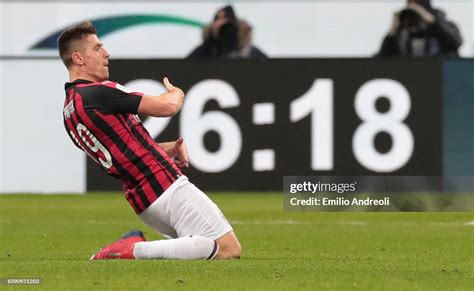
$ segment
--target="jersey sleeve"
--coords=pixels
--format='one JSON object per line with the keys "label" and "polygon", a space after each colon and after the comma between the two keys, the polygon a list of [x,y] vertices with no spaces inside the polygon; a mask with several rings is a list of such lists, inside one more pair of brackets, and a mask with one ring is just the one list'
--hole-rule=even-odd
{"label": "jersey sleeve", "polygon": [[129,113],[136,114],[143,95],[143,93],[135,92],[130,92],[123,86],[117,83],[111,82],[102,84],[85,88],[89,94],[84,94],[90,96],[87,106],[101,111],[108,114],[121,113]]}

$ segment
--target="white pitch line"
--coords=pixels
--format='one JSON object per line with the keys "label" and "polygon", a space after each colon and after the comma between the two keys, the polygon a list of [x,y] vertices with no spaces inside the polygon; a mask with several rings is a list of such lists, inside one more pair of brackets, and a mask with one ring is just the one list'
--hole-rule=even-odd
{"label": "white pitch line", "polygon": [[356,221],[341,221],[338,223],[348,225],[363,226],[367,225],[367,223],[366,222]]}
{"label": "white pitch line", "polygon": [[[335,223],[346,225],[361,226],[374,225],[387,224],[391,225],[408,226],[420,225],[427,224],[437,226],[474,226],[474,221],[463,222],[433,222],[423,223],[407,221],[393,222],[369,222],[371,223],[360,221],[336,221]],[[285,220],[247,220],[249,221],[241,220],[233,220],[229,222],[234,225],[316,225],[329,224],[333,222],[321,221],[307,221]]]}
{"label": "white pitch line", "polygon": [[260,220],[244,221],[238,220],[237,220],[230,221],[231,224],[242,225],[250,224],[255,225],[300,225],[319,224],[316,222],[317,223],[307,221],[303,221],[285,220],[270,220],[266,221]]}
{"label": "white pitch line", "polygon": [[89,224],[106,225],[112,225],[110,224],[119,225],[124,225],[124,222],[120,220],[86,220],[85,222]]}
{"label": "white pitch line", "polygon": [[[229,223],[236,225],[306,225],[323,224],[326,222],[322,221],[323,222],[317,221],[306,221],[284,220],[257,220],[245,221],[237,220],[233,220]],[[355,225],[359,226],[366,225],[368,224],[366,222],[356,221],[340,221],[336,223],[348,225]]]}

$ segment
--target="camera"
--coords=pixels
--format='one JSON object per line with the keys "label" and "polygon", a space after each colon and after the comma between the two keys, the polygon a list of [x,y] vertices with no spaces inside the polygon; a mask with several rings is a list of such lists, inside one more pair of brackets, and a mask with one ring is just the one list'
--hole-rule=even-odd
{"label": "camera", "polygon": [[415,12],[413,10],[409,9],[405,9],[400,12],[399,18],[400,22],[400,26],[403,28],[414,27],[418,27],[421,25],[422,21],[421,17]]}
{"label": "camera", "polygon": [[223,49],[233,50],[233,49],[237,48],[238,38],[238,25],[236,21],[229,21],[221,26],[218,31],[218,39]]}

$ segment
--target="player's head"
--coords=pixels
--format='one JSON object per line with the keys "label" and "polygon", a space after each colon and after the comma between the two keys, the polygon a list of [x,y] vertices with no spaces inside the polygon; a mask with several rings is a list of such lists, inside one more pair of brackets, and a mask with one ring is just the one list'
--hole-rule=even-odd
{"label": "player's head", "polygon": [[62,32],[58,39],[58,44],[59,54],[63,62],[70,72],[73,71],[84,77],[84,76],[89,78],[93,81],[102,81],[109,78],[108,63],[109,54],[100,41],[97,36],[96,29],[89,20],[70,27]]}

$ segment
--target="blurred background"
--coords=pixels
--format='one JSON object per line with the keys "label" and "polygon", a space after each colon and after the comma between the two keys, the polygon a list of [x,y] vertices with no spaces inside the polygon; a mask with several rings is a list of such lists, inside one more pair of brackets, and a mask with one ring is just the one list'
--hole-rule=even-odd
{"label": "blurred background", "polygon": [[472,176],[474,172],[474,22],[474,4],[473,0],[419,1],[394,0],[374,1],[349,0],[327,1],[180,1],[127,1],[1,1],[0,9],[0,193],[81,193],[100,190],[120,190],[120,183],[108,177],[73,146],[63,128],[62,111],[67,72],[57,55],[56,37],[67,26],[86,20],[93,22],[103,43],[111,55],[110,78],[135,91],[158,94],[164,91],[162,80],[166,75],[187,93],[185,105],[180,114],[170,119],[142,119],[150,133],[160,141],[172,140],[182,135],[188,144],[192,167],[184,172],[204,190],[282,191],[283,176],[300,175],[395,175]]}

